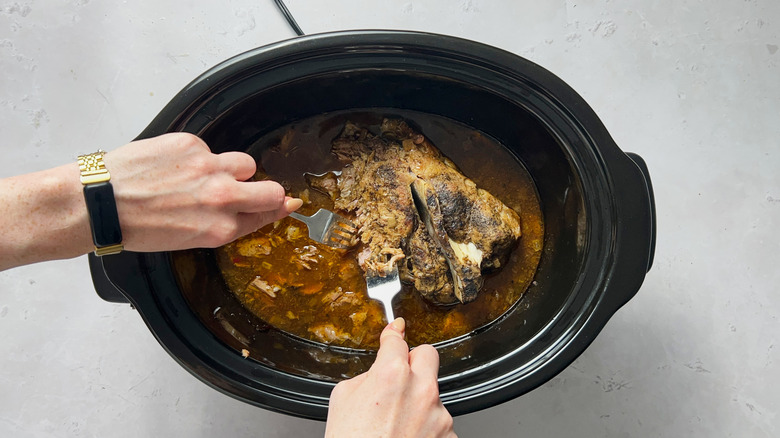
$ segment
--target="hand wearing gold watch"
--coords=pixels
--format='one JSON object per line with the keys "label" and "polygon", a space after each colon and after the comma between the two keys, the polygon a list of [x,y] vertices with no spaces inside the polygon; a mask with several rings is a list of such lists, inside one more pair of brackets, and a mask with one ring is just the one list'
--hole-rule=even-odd
{"label": "hand wearing gold watch", "polygon": [[[0,270],[41,261],[76,257],[96,250],[96,242],[93,235],[95,224],[90,225],[90,212],[84,195],[90,184],[110,183],[116,209],[121,240],[113,243],[132,251],[162,251],[201,247],[217,247],[281,218],[300,207],[302,201],[285,196],[282,186],[272,181],[248,181],[257,170],[253,157],[241,152],[212,153],[204,142],[194,135],[183,133],[172,133],[150,139],[136,141],[104,154],[85,154],[82,165],[92,164],[105,168],[105,175],[96,179],[87,177],[88,184],[82,184],[82,174],[77,160],[59,167],[0,180],[0,203],[3,213],[0,219]],[[116,252],[122,248],[116,245],[110,252]],[[102,156],[102,166],[96,165]],[[106,181],[94,182],[107,177]]]}

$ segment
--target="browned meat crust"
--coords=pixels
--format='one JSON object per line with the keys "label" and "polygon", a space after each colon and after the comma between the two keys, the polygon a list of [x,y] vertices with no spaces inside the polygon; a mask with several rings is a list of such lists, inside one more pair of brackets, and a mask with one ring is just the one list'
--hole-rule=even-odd
{"label": "browned meat crust", "polygon": [[[520,219],[517,213],[462,174],[457,167],[426,139],[401,120],[387,119],[381,124],[379,136],[348,122],[332,145],[332,151],[345,165],[340,176],[330,175],[308,178],[311,186],[331,195],[336,209],[353,213],[363,247],[357,260],[365,271],[388,272],[398,260],[402,280],[413,283],[416,290],[432,302],[447,304],[473,301],[483,283],[482,272],[499,268],[521,235]],[[418,199],[415,204],[413,190]]]}

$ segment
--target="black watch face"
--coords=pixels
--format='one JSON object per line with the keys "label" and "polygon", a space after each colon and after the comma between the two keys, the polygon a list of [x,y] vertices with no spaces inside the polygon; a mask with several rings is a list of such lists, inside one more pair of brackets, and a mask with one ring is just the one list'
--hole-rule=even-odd
{"label": "black watch face", "polygon": [[122,236],[114,195],[113,188],[110,182],[103,182],[84,186],[84,195],[89,215],[93,238],[94,243],[96,247],[101,247],[114,245],[122,242]]}

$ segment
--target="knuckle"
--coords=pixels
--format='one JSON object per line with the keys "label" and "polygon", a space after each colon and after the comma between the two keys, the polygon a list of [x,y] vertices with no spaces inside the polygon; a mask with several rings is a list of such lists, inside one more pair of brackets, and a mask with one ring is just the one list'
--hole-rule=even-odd
{"label": "knuckle", "polygon": [[221,209],[229,205],[233,198],[233,194],[231,186],[227,182],[220,179],[211,179],[205,186],[201,193],[202,194],[202,198],[201,202],[206,205]]}
{"label": "knuckle", "polygon": [[240,164],[253,174],[255,174],[257,170],[257,163],[254,158],[250,155],[246,153],[240,153],[236,155],[236,161],[240,161]]}
{"label": "knuckle", "polygon": [[280,207],[284,204],[284,201],[286,196],[285,189],[279,184],[275,182],[271,181],[262,181],[263,189],[267,194],[268,200],[273,204]]}
{"label": "knuckle", "polygon": [[405,384],[409,380],[410,374],[410,370],[407,364],[401,361],[395,361],[395,360],[386,364],[378,372],[377,378],[384,383],[391,385]]}
{"label": "knuckle", "polygon": [[185,156],[190,152],[189,150],[195,143],[192,138],[191,140],[192,134],[177,132],[163,134],[159,137],[162,141],[165,149],[164,152],[175,154],[180,157]]}
{"label": "knuckle", "polygon": [[212,157],[207,154],[191,154],[188,161],[187,165],[191,168],[195,175],[200,175],[209,174],[213,172],[214,166]]}
{"label": "knuckle", "polygon": [[331,398],[337,398],[346,393],[348,389],[349,381],[341,381],[336,385],[332,391],[331,396]]}
{"label": "knuckle", "polygon": [[380,348],[383,343],[385,344],[395,342],[405,342],[401,334],[389,328],[385,328],[380,334]]}
{"label": "knuckle", "polygon": [[439,416],[440,430],[448,431],[452,432],[454,428],[454,421],[451,415],[445,410],[443,414]]}
{"label": "knuckle", "polygon": [[280,205],[283,204],[286,196],[286,194],[285,190],[279,183],[273,185],[274,196],[276,197],[277,201]]}
{"label": "knuckle", "polygon": [[437,403],[439,402],[439,391],[438,382],[433,379],[424,379],[416,385],[418,389],[423,395],[427,401]]}
{"label": "knuckle", "polygon": [[340,400],[349,398],[351,392],[353,391],[356,384],[352,379],[339,382],[334,388],[331,393],[329,402],[330,406],[337,404]]}
{"label": "knuckle", "polygon": [[203,148],[205,144],[202,139],[195,135],[190,133],[182,132],[174,133],[176,143],[182,148],[187,149],[195,147],[199,148]]}
{"label": "knuckle", "polygon": [[429,344],[423,344],[415,347],[414,350],[415,350],[417,355],[423,355],[427,356],[438,355],[436,348]]}

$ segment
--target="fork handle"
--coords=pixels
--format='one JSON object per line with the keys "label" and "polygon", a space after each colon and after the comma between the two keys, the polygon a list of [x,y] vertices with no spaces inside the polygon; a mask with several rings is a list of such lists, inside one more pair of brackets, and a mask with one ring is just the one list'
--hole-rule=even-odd
{"label": "fork handle", "polygon": [[290,215],[289,216],[299,220],[305,223],[307,223],[308,219],[311,219],[307,216],[305,216],[296,212],[292,212],[288,214]]}

